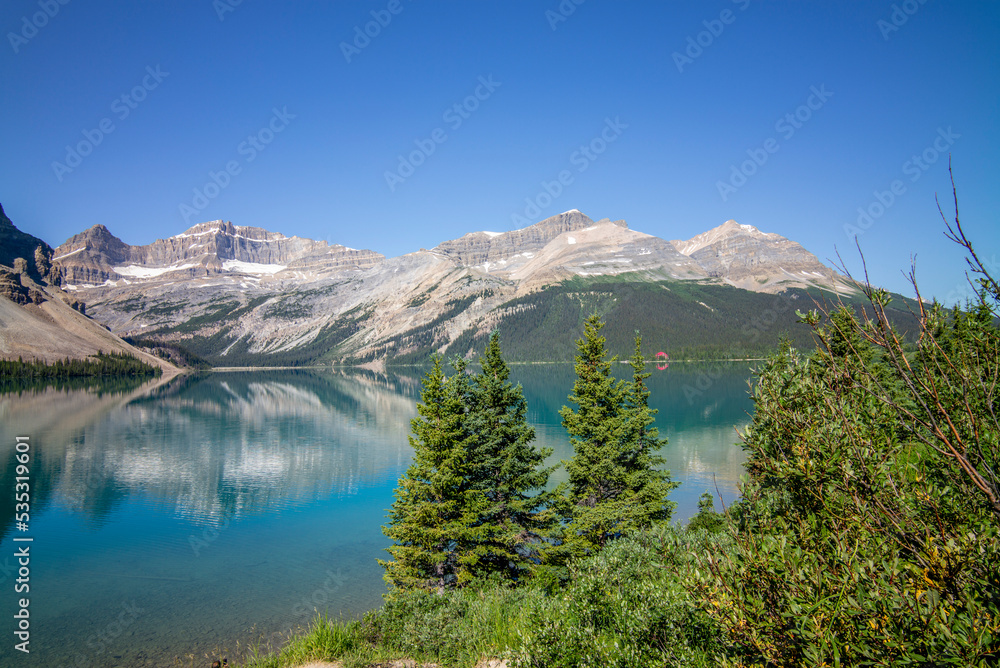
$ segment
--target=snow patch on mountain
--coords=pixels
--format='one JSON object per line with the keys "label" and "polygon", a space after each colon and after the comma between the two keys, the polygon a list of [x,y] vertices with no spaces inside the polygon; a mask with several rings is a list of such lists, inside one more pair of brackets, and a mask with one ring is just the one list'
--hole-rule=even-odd
{"label": "snow patch on mountain", "polygon": [[149,278],[156,277],[169,272],[181,270],[199,266],[193,263],[191,264],[173,265],[165,267],[147,267],[135,265],[121,266],[111,267],[118,275],[136,278]]}
{"label": "snow patch on mountain", "polygon": [[274,274],[287,269],[287,265],[255,263],[236,260],[225,260],[222,264],[224,270],[229,271],[239,271],[244,273],[257,274]]}

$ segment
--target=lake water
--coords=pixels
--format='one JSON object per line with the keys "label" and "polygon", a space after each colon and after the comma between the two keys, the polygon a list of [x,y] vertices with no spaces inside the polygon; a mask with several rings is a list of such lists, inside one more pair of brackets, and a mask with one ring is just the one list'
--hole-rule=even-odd
{"label": "lake water", "polygon": [[[317,610],[354,617],[379,606],[385,588],[377,562],[388,543],[380,531],[397,480],[412,456],[407,437],[420,389],[419,369],[400,373],[287,371],[214,373],[133,387],[27,390],[0,394],[0,613],[0,666],[207,666],[215,655],[239,656],[249,642],[274,643],[311,620]],[[652,367],[650,405],[660,410],[656,424],[669,441],[663,453],[679,487],[670,497],[679,504],[674,519],[690,518],[703,491],[719,489],[727,503],[734,499],[744,459],[733,427],[746,425],[752,406],[747,394],[748,364],[674,365],[663,371]],[[514,366],[512,376],[523,385],[538,445],[554,448],[552,462],[572,456],[558,413],[573,383],[572,365]],[[26,532],[15,524],[16,437],[27,437],[30,448],[30,519]],[[16,615],[20,597],[30,598],[30,655],[14,650]],[[19,573],[15,552],[27,545],[30,553],[29,593],[15,594]],[[560,468],[552,483],[566,478]]]}

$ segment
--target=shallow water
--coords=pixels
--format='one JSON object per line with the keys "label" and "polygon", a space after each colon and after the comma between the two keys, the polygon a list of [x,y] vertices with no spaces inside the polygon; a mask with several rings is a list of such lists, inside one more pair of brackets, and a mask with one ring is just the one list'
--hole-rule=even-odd
{"label": "shallow water", "polygon": [[[419,396],[419,370],[411,374],[329,373],[294,371],[213,373],[197,378],[184,377],[156,388],[30,390],[0,394],[0,614],[7,621],[0,649],[0,666],[207,666],[216,653],[238,656],[249,642],[280,642],[283,634],[308,623],[317,610],[352,617],[378,606],[385,588],[377,562],[388,543],[379,531],[397,479],[412,455],[406,438]],[[744,458],[733,429],[748,422],[747,365],[675,365],[650,377],[651,405],[661,410],[656,423],[669,442],[663,452],[675,480],[683,483],[670,497],[678,503],[675,520],[693,515],[701,492],[719,490],[728,504],[734,497]],[[523,384],[539,445],[553,448],[552,462],[573,454],[557,414],[573,383],[572,365],[515,366],[511,375]],[[27,435],[31,450],[31,514],[27,532],[16,529],[13,494],[15,482],[15,437]],[[30,655],[14,650],[15,615],[20,597],[30,598]],[[30,551],[29,594],[14,593],[18,573],[15,551],[27,545]],[[566,476],[558,470],[552,484]]]}

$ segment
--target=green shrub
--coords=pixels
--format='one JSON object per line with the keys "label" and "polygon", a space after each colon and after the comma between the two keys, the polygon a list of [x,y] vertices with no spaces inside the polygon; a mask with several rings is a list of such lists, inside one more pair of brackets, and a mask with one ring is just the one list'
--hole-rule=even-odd
{"label": "green shrub", "polygon": [[412,658],[446,665],[473,666],[482,658],[504,656],[516,645],[519,631],[527,621],[525,610],[531,608],[545,597],[540,589],[528,586],[512,587],[495,577],[488,580],[475,582],[462,589],[448,590],[440,594],[420,590],[396,591],[380,611],[367,613],[364,620],[364,637],[381,655]]}
{"label": "green shrub", "polygon": [[[740,529],[732,556],[714,561],[710,578],[700,584],[702,596],[715,602],[713,617],[726,631],[728,660],[734,665],[796,666],[801,665],[988,666],[1000,660],[1000,531],[989,485],[979,486],[976,479],[997,470],[996,419],[1000,401],[988,379],[998,377],[998,356],[974,351],[995,351],[1000,337],[991,319],[954,312],[949,324],[932,333],[925,319],[925,335],[913,361],[907,358],[886,322],[861,322],[848,310],[832,313],[822,328],[817,314],[806,316],[816,326],[821,349],[807,357],[786,346],[762,368],[754,393],[755,415],[745,435],[749,478],[736,511]],[[950,431],[936,429],[935,425],[952,424]]]}
{"label": "green shrub", "polygon": [[692,593],[686,581],[697,572],[699,555],[710,546],[723,552],[729,537],[691,536],[672,528],[661,527],[650,532],[638,533],[611,543],[596,555],[570,565],[570,580],[564,589],[551,596],[537,599],[521,635],[515,658],[518,666],[602,666],[691,666],[712,665],[712,653],[718,649],[719,627],[703,609],[703,605]]}

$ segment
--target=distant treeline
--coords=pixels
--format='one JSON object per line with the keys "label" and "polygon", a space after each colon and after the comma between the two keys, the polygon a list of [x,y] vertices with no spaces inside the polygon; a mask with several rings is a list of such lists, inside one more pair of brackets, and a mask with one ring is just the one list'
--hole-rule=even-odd
{"label": "distant treeline", "polygon": [[85,376],[63,377],[21,377],[0,375],[0,394],[19,394],[27,392],[39,392],[50,388],[59,391],[66,391],[85,390],[94,394],[99,397],[109,394],[124,394],[136,389],[146,382],[149,378],[136,376]]}
{"label": "distant treeline", "polygon": [[129,353],[106,353],[99,351],[96,355],[83,359],[63,359],[51,364],[35,360],[24,362],[20,357],[17,361],[5,360],[0,361],[0,378],[21,378],[32,379],[90,377],[159,377],[162,373],[162,369],[146,364]]}
{"label": "distant treeline", "polygon": [[165,360],[177,366],[196,369],[209,369],[212,365],[208,361],[179,343],[172,341],[161,341],[156,339],[124,336],[123,340],[134,347]]}

